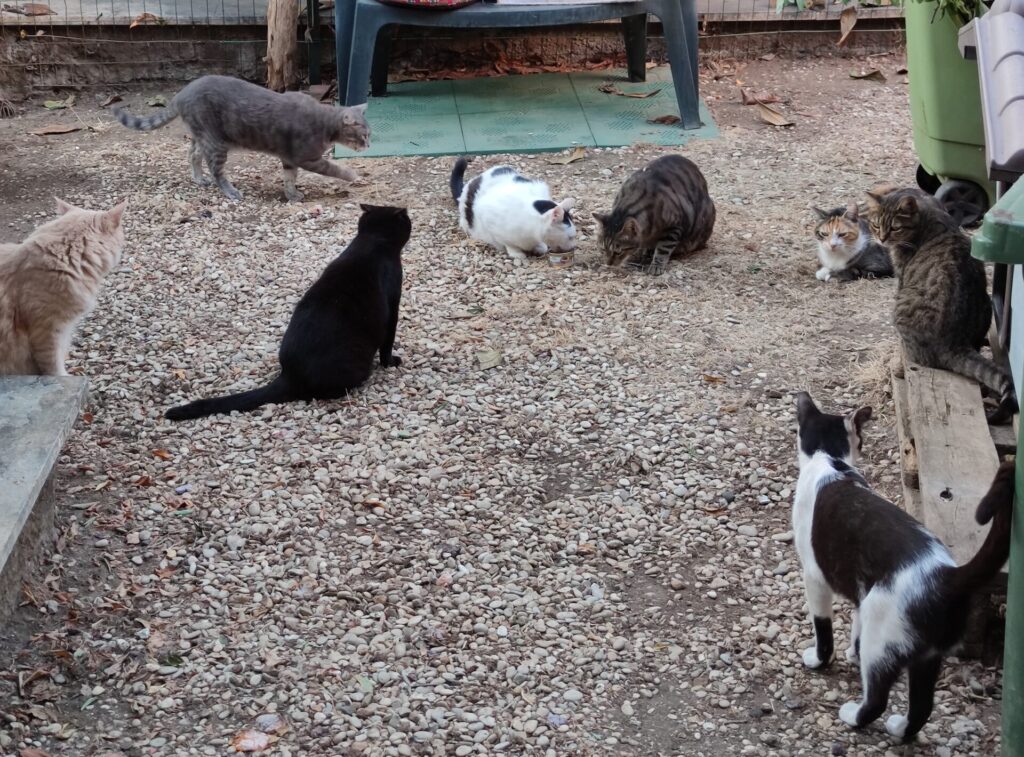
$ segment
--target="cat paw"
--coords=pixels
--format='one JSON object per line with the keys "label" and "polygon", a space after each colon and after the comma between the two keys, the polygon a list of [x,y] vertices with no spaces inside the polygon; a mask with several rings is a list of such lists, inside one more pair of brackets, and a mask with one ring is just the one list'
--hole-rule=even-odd
{"label": "cat paw", "polygon": [[818,269],[816,273],[816,278],[821,281],[826,282],[830,280],[832,275],[830,269],[823,267]]}
{"label": "cat paw", "polygon": [[344,181],[351,182],[355,181],[360,177],[357,173],[347,168],[339,167],[339,173],[338,178]]}
{"label": "cat paw", "polygon": [[823,662],[818,656],[816,647],[810,647],[805,649],[802,655],[803,664],[810,669],[817,669],[823,666]]}
{"label": "cat paw", "polygon": [[304,200],[304,194],[296,189],[290,190],[286,189],[285,192],[287,201],[292,202],[300,202]]}
{"label": "cat paw", "polygon": [[228,188],[222,188],[223,194],[229,199],[233,201],[241,201],[243,197],[242,193],[234,187],[230,187]]}
{"label": "cat paw", "polygon": [[402,365],[402,360],[399,356],[392,355],[386,367],[391,367],[396,368]]}
{"label": "cat paw", "polygon": [[524,251],[511,247],[506,246],[506,251],[509,257],[514,260],[519,261],[523,261],[527,259],[527,255]]}
{"label": "cat paw", "polygon": [[198,186],[203,187],[207,187],[213,184],[211,179],[205,176],[201,175],[197,176],[193,175],[192,179],[194,183]]}
{"label": "cat paw", "polygon": [[908,722],[907,718],[901,715],[892,715],[886,720],[885,727],[886,731],[892,736],[900,740],[904,738]]}
{"label": "cat paw", "polygon": [[857,718],[860,708],[860,702],[852,701],[842,705],[839,711],[839,717],[843,722],[852,727],[858,727],[857,722]]}
{"label": "cat paw", "polygon": [[859,656],[855,645],[851,644],[845,651],[845,656],[847,660],[852,663],[857,663],[859,660]]}

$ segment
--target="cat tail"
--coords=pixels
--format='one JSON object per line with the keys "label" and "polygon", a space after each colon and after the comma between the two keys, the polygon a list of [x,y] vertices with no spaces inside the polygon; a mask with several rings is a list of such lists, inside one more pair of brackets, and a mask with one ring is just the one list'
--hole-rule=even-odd
{"label": "cat tail", "polygon": [[168,105],[157,113],[147,118],[140,117],[124,111],[117,107],[111,108],[115,116],[123,125],[129,128],[142,131],[149,131],[163,126],[173,120],[179,115],[175,101],[173,98]]}
{"label": "cat tail", "polygon": [[299,398],[282,375],[278,376],[274,381],[263,387],[253,390],[221,397],[199,400],[167,410],[165,414],[166,418],[173,421],[188,420],[215,414],[225,414],[234,411],[247,412],[266,404],[290,401]]}
{"label": "cat tail", "polygon": [[458,202],[462,194],[464,185],[464,175],[469,162],[468,158],[460,157],[456,162],[453,168],[450,178],[450,189],[454,200]]}
{"label": "cat tail", "polygon": [[999,394],[999,407],[988,415],[989,423],[998,425],[1007,422],[1018,407],[1012,381],[1009,375],[992,361],[974,350],[966,350],[949,355],[946,360],[948,369],[977,381]]}
{"label": "cat tail", "polygon": [[978,504],[975,517],[978,523],[983,525],[991,521],[991,526],[985,540],[973,558],[965,564],[952,570],[950,586],[954,594],[962,596],[971,594],[995,576],[1009,558],[1011,524],[1015,491],[1016,464],[1013,460],[1001,464],[989,490]]}

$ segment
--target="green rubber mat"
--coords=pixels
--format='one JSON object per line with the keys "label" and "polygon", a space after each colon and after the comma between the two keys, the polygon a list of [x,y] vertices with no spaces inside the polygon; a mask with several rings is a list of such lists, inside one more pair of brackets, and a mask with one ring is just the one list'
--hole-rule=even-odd
{"label": "green rubber mat", "polygon": [[[650,124],[649,119],[679,114],[668,66],[648,70],[648,80],[643,83],[628,83],[622,70],[558,74],[494,77],[453,81],[408,82],[389,85],[388,97],[369,99],[367,115],[372,131],[371,148],[358,154],[339,146],[335,148],[335,157],[363,157],[531,152],[559,150],[579,145],[595,147],[616,147],[640,142],[661,145],[681,145],[695,137],[707,138],[717,136],[717,128],[703,102],[699,108],[703,125],[699,130],[684,130],[678,125]],[[608,83],[624,93],[656,93],[646,98],[628,97],[599,90]]]}

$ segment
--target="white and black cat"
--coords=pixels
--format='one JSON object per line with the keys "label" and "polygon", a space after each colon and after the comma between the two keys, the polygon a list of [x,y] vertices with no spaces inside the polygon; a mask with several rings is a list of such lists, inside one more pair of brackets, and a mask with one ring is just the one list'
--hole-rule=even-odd
{"label": "white and black cat", "polygon": [[545,182],[524,177],[507,165],[493,167],[466,183],[463,178],[469,161],[465,158],[458,158],[450,178],[451,192],[459,207],[460,227],[471,237],[506,251],[514,259],[524,259],[529,255],[541,255],[550,251],[570,251],[576,248],[576,229],[570,214],[575,202],[571,197],[557,203],[552,200],[549,187]]}
{"label": "white and black cat", "polygon": [[875,278],[890,277],[894,275],[894,267],[888,251],[872,234],[866,220],[861,217],[856,203],[828,211],[812,208],[821,220],[814,230],[818,245],[818,258],[821,266],[815,274],[820,281],[848,281],[860,278]]}
{"label": "white and black cat", "polygon": [[379,352],[381,367],[398,367],[402,360],[392,354],[398,319],[402,282],[401,250],[410,238],[411,222],[405,208],[360,205],[364,212],[359,221],[357,235],[343,252],[331,262],[297,304],[279,348],[280,374],[270,384],[254,390],[218,398],[200,400],[166,411],[169,420],[184,420],[233,411],[250,411],[265,404],[301,400],[337,398],[365,382],[372,372],[374,356]]}
{"label": "white and black cat", "polygon": [[922,728],[932,712],[934,690],[944,655],[957,645],[964,630],[971,593],[993,578],[1008,558],[1014,486],[1014,464],[1004,462],[975,514],[979,524],[993,523],[981,548],[967,564],[958,567],[946,547],[911,516],[874,492],[853,465],[862,443],[861,427],[872,415],[867,406],[845,416],[821,413],[807,392],[797,396],[799,477],[792,514],[795,543],[803,570],[807,600],[815,631],[815,645],[803,651],[803,662],[809,669],[827,666],[833,658],[833,594],[839,594],[855,604],[847,659],[860,661],[864,700],[845,703],[838,715],[848,725],[860,728],[874,721],[887,709],[889,691],[905,667],[909,676],[909,713],[889,717],[885,728],[893,736],[909,742]]}

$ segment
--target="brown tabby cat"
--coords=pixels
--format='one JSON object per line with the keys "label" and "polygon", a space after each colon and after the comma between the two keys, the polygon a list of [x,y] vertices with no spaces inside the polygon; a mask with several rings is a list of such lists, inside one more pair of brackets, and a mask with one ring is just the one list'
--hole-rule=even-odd
{"label": "brown tabby cat", "polygon": [[983,262],[971,257],[969,240],[952,217],[933,200],[916,189],[901,189],[887,192],[868,191],[868,205],[872,233],[890,250],[897,277],[897,289],[894,316],[896,330],[902,338],[908,359],[925,366],[946,369],[976,380],[999,395],[999,406],[988,413],[990,423],[1006,423],[1018,408],[1011,379],[1006,372],[980,353],[992,319],[992,309]]}
{"label": "brown tabby cat", "polygon": [[67,375],[65,367],[74,327],[96,304],[96,297],[104,279],[120,262],[124,238],[121,222],[126,202],[108,211],[87,211],[57,200],[59,217],[38,228],[20,244],[0,244],[0,375]]}
{"label": "brown tabby cat", "polygon": [[702,249],[712,234],[716,213],[704,176],[696,165],[688,159],[677,155],[668,155],[656,159],[627,179],[617,194],[611,214],[593,213],[600,224],[600,240],[605,252],[604,257],[606,265],[644,268],[655,276],[663,272],[670,258],[677,257]]}

